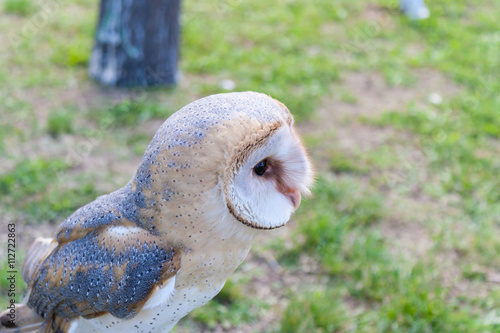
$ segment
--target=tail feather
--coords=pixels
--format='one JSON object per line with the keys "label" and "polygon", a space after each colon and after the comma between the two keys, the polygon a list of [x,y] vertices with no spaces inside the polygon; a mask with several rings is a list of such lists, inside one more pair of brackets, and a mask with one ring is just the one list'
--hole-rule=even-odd
{"label": "tail feather", "polygon": [[[15,310],[8,309],[0,313],[0,333],[17,333],[38,332],[44,329],[45,320],[25,304],[16,304]],[[23,266],[22,273],[24,280],[29,284],[31,280],[36,272],[39,265],[50,253],[54,249],[56,245],[51,239],[45,238],[37,238],[31,246],[27,253]],[[26,302],[30,292],[28,287],[28,292],[23,302]]]}
{"label": "tail feather", "polygon": [[43,323],[43,318],[41,317],[33,310],[26,305],[22,304],[16,304],[15,313],[8,309],[0,313],[0,333],[20,333],[31,332],[39,330]]}
{"label": "tail feather", "polygon": [[25,281],[29,284],[38,267],[43,261],[51,252],[56,246],[56,243],[49,238],[37,238],[31,246],[27,252],[26,257],[24,261],[22,272],[23,277]]}

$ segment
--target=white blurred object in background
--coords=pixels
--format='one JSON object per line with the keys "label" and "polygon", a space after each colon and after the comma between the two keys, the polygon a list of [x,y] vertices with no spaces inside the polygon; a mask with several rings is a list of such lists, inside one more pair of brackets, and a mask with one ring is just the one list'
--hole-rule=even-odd
{"label": "white blurred object in background", "polygon": [[400,5],[402,10],[406,15],[408,18],[416,20],[426,19],[430,16],[430,12],[428,8],[426,6],[423,0],[400,0]]}

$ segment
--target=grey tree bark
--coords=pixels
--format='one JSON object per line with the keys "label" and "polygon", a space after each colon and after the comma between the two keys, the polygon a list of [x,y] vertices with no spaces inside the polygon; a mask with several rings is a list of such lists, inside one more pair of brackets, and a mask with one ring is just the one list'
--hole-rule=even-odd
{"label": "grey tree bark", "polygon": [[99,17],[94,46],[89,66],[89,75],[102,85],[124,87],[150,87],[170,85],[177,83],[179,77],[177,66],[179,53],[180,25],[179,21],[180,11],[180,0],[101,0]]}

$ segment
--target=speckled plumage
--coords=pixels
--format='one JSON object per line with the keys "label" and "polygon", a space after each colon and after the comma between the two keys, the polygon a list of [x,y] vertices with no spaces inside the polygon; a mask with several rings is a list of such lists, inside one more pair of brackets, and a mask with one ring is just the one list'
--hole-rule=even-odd
{"label": "speckled plumage", "polygon": [[[119,332],[168,332],[179,320],[193,309],[204,304],[218,293],[229,276],[245,258],[257,234],[263,230],[283,226],[300,201],[300,192],[307,193],[312,182],[312,170],[304,149],[293,128],[293,117],[283,104],[263,94],[245,92],[214,95],[193,102],[172,115],[159,129],[146,151],[136,174],[126,186],[119,190],[99,198],[76,211],[61,224],[53,241],[37,241],[29,252],[22,272],[29,288],[27,305],[44,318],[41,330],[47,332]],[[266,177],[259,177],[252,171],[255,163],[264,159],[269,165]]]}

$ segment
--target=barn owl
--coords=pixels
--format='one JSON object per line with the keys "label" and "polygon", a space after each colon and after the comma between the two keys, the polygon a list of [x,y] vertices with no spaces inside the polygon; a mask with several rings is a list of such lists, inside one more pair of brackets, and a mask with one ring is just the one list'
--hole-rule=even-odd
{"label": "barn owl", "polygon": [[42,332],[169,332],[178,321],[192,310],[205,304],[219,292],[227,279],[244,259],[258,234],[285,225],[301,201],[301,194],[309,195],[313,180],[312,167],[304,147],[294,128],[294,119],[284,104],[263,94],[251,92],[212,95],[193,102],[173,114],[160,128],[149,145],[133,179],[123,188],[101,197],[77,210],[60,225],[53,239],[37,239],[28,252],[23,267],[23,277],[29,285],[24,304],[18,305],[16,322],[9,322],[8,312],[1,316],[2,325],[15,328],[36,329]]}

